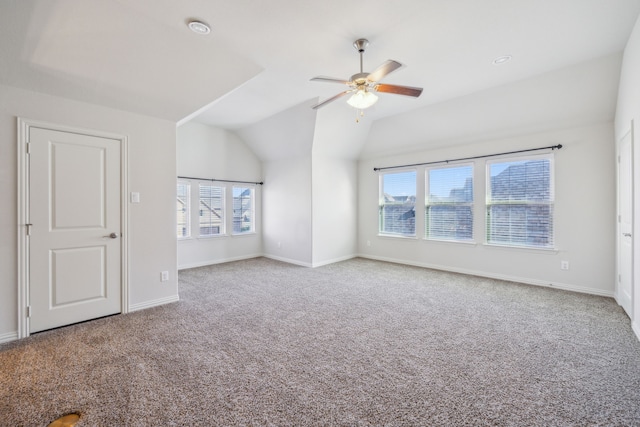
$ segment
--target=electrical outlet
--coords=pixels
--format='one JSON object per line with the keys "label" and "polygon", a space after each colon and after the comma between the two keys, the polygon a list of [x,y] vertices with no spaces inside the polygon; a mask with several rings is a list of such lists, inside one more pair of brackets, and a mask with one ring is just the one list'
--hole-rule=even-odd
{"label": "electrical outlet", "polygon": [[167,271],[162,271],[161,274],[161,281],[164,282],[169,280],[169,272]]}
{"label": "electrical outlet", "polygon": [[569,261],[561,261],[561,267],[560,265],[561,270],[569,270]]}

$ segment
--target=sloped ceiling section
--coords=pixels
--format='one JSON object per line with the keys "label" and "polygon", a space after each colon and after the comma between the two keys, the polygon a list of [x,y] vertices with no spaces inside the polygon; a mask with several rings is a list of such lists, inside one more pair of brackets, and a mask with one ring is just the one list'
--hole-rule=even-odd
{"label": "sloped ceiling section", "polygon": [[371,129],[372,121],[367,119],[366,113],[362,118],[356,110],[344,103],[340,103],[332,108],[325,108],[318,110],[317,114],[315,130],[313,141],[313,154],[326,157],[346,159],[357,159],[360,155]]}
{"label": "sloped ceiling section", "polygon": [[316,111],[309,107],[315,101],[309,100],[289,109],[262,120],[252,125],[236,131],[236,133],[262,161],[269,161],[281,159],[310,157],[316,124]]}
{"label": "sloped ceiling section", "polygon": [[414,151],[421,148],[437,148],[447,145],[462,144],[494,138],[503,138],[527,132],[536,132],[600,122],[609,122],[614,119],[622,57],[621,52],[576,65],[549,72],[527,79],[485,90],[399,115],[375,121],[366,144],[361,153],[362,157],[374,157],[393,153]]}
{"label": "sloped ceiling section", "polygon": [[214,38],[200,36],[189,31],[184,12],[168,18],[148,13],[155,5],[148,4],[149,9],[138,9],[141,3],[125,1],[22,0],[18,1],[3,1],[0,10],[0,83],[25,89],[111,107],[157,117],[177,122],[239,86],[263,70],[260,66],[228,49]]}

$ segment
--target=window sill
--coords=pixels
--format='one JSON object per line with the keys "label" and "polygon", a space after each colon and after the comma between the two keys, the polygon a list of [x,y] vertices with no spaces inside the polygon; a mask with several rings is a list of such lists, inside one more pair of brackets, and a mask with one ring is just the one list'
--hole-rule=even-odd
{"label": "window sill", "polygon": [[445,244],[460,244],[470,246],[477,246],[477,242],[473,240],[464,241],[456,240],[436,239],[424,238],[423,240],[427,242],[432,242],[440,244],[442,243]]}
{"label": "window sill", "polygon": [[246,237],[255,236],[258,234],[254,231],[250,232],[240,233],[237,233],[231,234],[231,237]]}
{"label": "window sill", "polygon": [[522,246],[518,246],[502,245],[496,244],[484,243],[483,246],[489,248],[497,250],[514,250],[533,253],[545,254],[549,254],[551,255],[559,253],[559,249],[554,247],[555,248],[532,247]]}
{"label": "window sill", "polygon": [[203,236],[199,236],[195,239],[200,240],[216,239],[219,238],[228,237],[228,235],[226,234],[219,234],[217,235],[211,235]]}
{"label": "window sill", "polygon": [[415,236],[410,236],[391,234],[384,234],[380,233],[379,232],[378,237],[394,239],[414,240],[417,241],[419,237]]}

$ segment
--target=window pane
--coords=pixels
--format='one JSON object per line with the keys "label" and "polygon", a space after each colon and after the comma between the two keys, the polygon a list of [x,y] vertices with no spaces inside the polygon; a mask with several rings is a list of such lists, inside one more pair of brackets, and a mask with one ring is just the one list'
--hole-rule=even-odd
{"label": "window pane", "polygon": [[545,247],[552,246],[552,227],[551,223],[552,213],[552,205],[494,205],[488,207],[488,215],[489,243],[525,246]]}
{"label": "window pane", "polygon": [[187,183],[177,183],[177,238],[185,238],[190,236],[190,185]]}
{"label": "window pane", "polygon": [[553,247],[553,191],[551,169],[551,157],[540,159],[527,159],[523,160],[493,163],[489,165],[490,183],[489,194],[487,206],[487,242],[496,244],[533,247]]}
{"label": "window pane", "polygon": [[491,187],[491,196],[493,201],[551,201],[550,171],[550,159],[543,159],[541,160],[527,160],[508,162],[495,163],[490,165]]}
{"label": "window pane", "polygon": [[224,233],[224,188],[210,185],[200,185],[199,212],[199,236],[210,236],[219,235]]}
{"label": "window pane", "polygon": [[254,188],[248,187],[235,187],[234,185],[233,190],[233,233],[236,234],[254,232]]}
{"label": "window pane", "polygon": [[427,238],[450,240],[458,240],[465,241],[473,239],[473,217],[472,206],[457,206],[453,204],[451,205],[436,205],[427,207]]}
{"label": "window pane", "polygon": [[428,171],[427,204],[425,211],[425,228],[427,238],[438,239],[467,241],[473,239],[473,167],[469,165],[455,167],[433,168]]}
{"label": "window pane", "polygon": [[381,233],[411,236],[415,236],[415,210],[416,188],[416,171],[407,171],[409,172],[392,173],[382,174],[381,179],[379,217],[379,230]]}

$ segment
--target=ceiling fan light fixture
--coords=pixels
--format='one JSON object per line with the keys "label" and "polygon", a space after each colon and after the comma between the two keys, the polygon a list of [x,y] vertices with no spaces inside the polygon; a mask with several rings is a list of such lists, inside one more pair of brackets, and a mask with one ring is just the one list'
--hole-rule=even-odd
{"label": "ceiling fan light fixture", "polygon": [[357,109],[362,110],[370,107],[376,103],[378,99],[378,96],[371,92],[364,89],[358,89],[346,102],[351,106]]}

